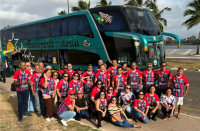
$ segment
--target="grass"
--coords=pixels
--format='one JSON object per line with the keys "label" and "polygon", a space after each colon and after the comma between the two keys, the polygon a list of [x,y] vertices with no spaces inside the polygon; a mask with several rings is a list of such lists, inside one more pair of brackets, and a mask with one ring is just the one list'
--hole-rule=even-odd
{"label": "grass", "polygon": [[194,61],[180,60],[167,60],[167,65],[168,69],[170,69],[176,67],[180,67],[180,66],[187,69],[188,70],[192,71],[196,71],[196,68],[200,69],[200,61]]}
{"label": "grass", "polygon": [[22,122],[18,122],[17,111],[17,98],[11,97],[7,95],[0,93],[0,130],[3,131],[64,131],[68,130],[73,131],[96,131],[90,127],[85,125],[81,125],[80,123],[76,122],[68,122],[69,126],[68,127],[64,127],[60,122],[60,119],[59,121],[51,122],[46,122],[44,118],[42,117],[37,117],[35,113],[32,113],[33,116],[24,118]]}

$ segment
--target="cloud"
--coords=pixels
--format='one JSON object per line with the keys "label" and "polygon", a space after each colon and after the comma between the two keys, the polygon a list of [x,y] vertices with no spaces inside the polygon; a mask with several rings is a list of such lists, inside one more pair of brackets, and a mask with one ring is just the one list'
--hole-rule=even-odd
{"label": "cloud", "polygon": [[[1,0],[0,3],[1,7],[0,8],[0,28],[2,28],[8,25],[16,25],[25,23],[38,20],[55,16],[59,15],[58,14],[61,10],[65,10],[67,12],[68,8],[67,7],[67,0]],[[158,4],[160,10],[166,7],[170,7],[173,10],[169,12],[167,11],[162,14],[162,17],[167,19],[167,23],[168,23],[167,27],[164,27],[164,31],[167,32],[173,33],[178,35],[182,38],[185,38],[192,35],[197,35],[200,30],[200,25],[197,26],[187,31],[187,27],[181,25],[185,20],[189,18],[190,17],[183,17],[183,13],[186,9],[187,3],[193,0],[157,0]],[[124,0],[106,0],[109,1],[107,2],[112,1],[112,5],[121,5],[125,4]],[[69,0],[70,2],[70,6],[77,6],[77,4],[78,0]],[[101,0],[90,0],[91,6],[92,7],[93,7]],[[85,1],[89,2],[89,0]],[[71,12],[71,8],[70,8],[70,12]]]}

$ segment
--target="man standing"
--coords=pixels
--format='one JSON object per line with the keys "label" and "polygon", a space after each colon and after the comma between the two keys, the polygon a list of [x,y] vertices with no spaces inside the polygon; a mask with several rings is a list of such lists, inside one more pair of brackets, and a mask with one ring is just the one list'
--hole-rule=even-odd
{"label": "man standing", "polygon": [[161,68],[161,69],[157,71],[157,73],[155,74],[157,81],[158,79],[158,83],[157,86],[158,84],[158,89],[157,94],[159,97],[160,99],[161,93],[165,94],[166,93],[166,89],[168,86],[168,82],[170,82],[172,75],[171,77],[171,72],[168,70],[166,70],[167,63],[165,62],[163,62],[160,64]]}
{"label": "man standing", "polygon": [[94,85],[95,81],[95,74],[92,70],[92,64],[89,64],[88,66],[88,70],[87,71],[83,73],[83,77],[84,77],[89,74]]}
{"label": "man standing", "polygon": [[70,63],[68,63],[68,71],[67,72],[70,76],[70,80],[72,79],[72,75],[76,72],[73,70],[72,69],[72,64]]}
{"label": "man standing", "polygon": [[6,70],[6,76],[7,78],[11,77],[10,68],[10,64],[7,56],[4,64],[4,66]]}
{"label": "man standing", "polygon": [[[183,99],[186,95],[189,89],[189,84],[188,80],[183,74],[183,68],[181,67],[179,67],[176,75],[172,76],[172,78],[170,82],[170,87],[174,88],[173,89],[173,95],[175,96],[177,105],[178,105],[178,111],[177,118],[180,119],[180,114],[183,104]],[[184,92],[184,86],[186,86],[186,90]]]}
{"label": "man standing", "polygon": [[105,66],[102,64],[100,67],[100,71],[96,73],[95,79],[95,83],[97,80],[101,80],[103,83],[103,85],[101,86],[105,87],[103,88],[107,90],[107,89],[110,85],[110,77],[108,73],[106,72],[105,71]]}
{"label": "man standing", "polygon": [[[32,93],[29,94],[28,107],[28,112],[33,111],[34,111],[34,99]],[[32,73],[31,68],[32,70],[30,62],[26,62],[26,70],[29,71],[31,76],[32,76],[32,75],[33,71]],[[29,84],[29,88],[31,91],[31,87]]]}
{"label": "man standing", "polygon": [[154,85],[155,73],[152,69],[152,65],[153,64],[149,63],[148,62],[147,69],[142,72],[143,84],[143,93],[145,94],[150,86],[153,85]]}
{"label": "man standing", "polygon": [[5,83],[6,81],[4,71],[4,67],[3,69],[4,65],[3,62],[1,58],[1,53],[0,55],[0,74],[3,78],[3,81],[1,82]]}
{"label": "man standing", "polygon": [[132,62],[131,65],[131,70],[128,70],[126,74],[126,78],[128,82],[128,86],[129,84],[132,89],[133,94],[134,93],[138,93],[139,91],[142,87],[142,78],[141,71],[137,69],[136,70],[137,66],[136,62]]}
{"label": "man standing", "polygon": [[[40,63],[38,64],[40,69],[40,71],[42,74],[45,70],[44,69],[44,64],[42,62],[38,62]],[[34,74],[37,72],[34,70],[33,73]]]}
{"label": "man standing", "polygon": [[117,75],[117,60],[113,60],[112,62],[112,66],[108,68],[108,73],[110,76],[111,81],[113,77],[113,76]]}
{"label": "man standing", "polygon": [[58,71],[58,73],[60,76],[61,79],[63,74],[63,73],[67,73],[68,69],[68,66],[66,65],[64,65],[62,69],[63,70]]}
{"label": "man standing", "polygon": [[[16,87],[17,94],[18,100],[18,118],[19,116],[18,121],[21,122],[22,120],[23,115],[24,117],[27,116],[32,116],[28,113],[27,108],[28,110],[28,105],[29,89],[28,84],[32,84],[30,80],[31,76],[30,72],[26,70],[25,71],[25,66],[26,66],[25,62],[21,62],[19,66],[20,68],[19,70],[14,73],[14,84]],[[21,113],[24,111],[24,114]]]}
{"label": "man standing", "polygon": [[[40,78],[42,74],[40,71],[40,70],[39,66],[35,66],[35,69],[36,73],[32,75],[31,80],[33,84],[31,87],[31,89],[35,102],[35,107],[37,112],[37,116],[40,117],[42,113],[44,115],[45,111],[45,105],[41,90],[40,79]],[[41,102],[41,107],[40,105]],[[42,108],[42,112],[41,111]]]}
{"label": "man standing", "polygon": [[97,73],[97,71],[100,71],[100,65],[104,64],[102,63],[104,62],[100,59],[99,61],[98,59],[98,64],[99,66],[94,68],[94,72]]}

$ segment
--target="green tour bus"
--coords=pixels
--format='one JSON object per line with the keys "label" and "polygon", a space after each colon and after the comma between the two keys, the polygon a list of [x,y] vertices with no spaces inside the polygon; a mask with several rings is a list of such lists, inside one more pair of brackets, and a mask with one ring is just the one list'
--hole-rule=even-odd
{"label": "green tour bus", "polygon": [[127,62],[129,68],[132,61],[136,61],[139,69],[144,70],[148,63],[152,63],[154,69],[159,69],[160,63],[165,61],[165,46],[163,36],[169,36],[175,38],[177,41],[178,48],[180,48],[181,40],[177,35],[169,33],[161,32],[157,22],[150,10],[145,8],[130,6],[106,6],[104,7],[99,7],[50,18],[1,29],[1,44],[3,52],[2,53],[12,59],[12,65],[17,67],[21,60],[28,61],[35,63],[42,62],[46,65],[52,66],[54,70],[59,70],[65,64],[69,62],[73,64],[74,69],[81,67],[85,70],[88,64],[91,64],[97,66],[98,59],[101,59],[109,65],[114,58],[120,63]]}

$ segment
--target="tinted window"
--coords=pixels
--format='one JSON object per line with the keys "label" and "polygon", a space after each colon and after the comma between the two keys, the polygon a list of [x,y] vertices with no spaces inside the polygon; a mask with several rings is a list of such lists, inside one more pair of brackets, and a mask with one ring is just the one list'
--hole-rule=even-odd
{"label": "tinted window", "polygon": [[15,31],[15,38],[19,39],[20,40],[26,39],[25,38],[25,33],[24,28],[17,28]]}
{"label": "tinted window", "polygon": [[52,22],[51,23],[51,28],[52,36],[60,36],[61,34],[61,20],[57,20]]}
{"label": "tinted window", "polygon": [[6,31],[1,31],[1,41],[6,41]]}
{"label": "tinted window", "polygon": [[[123,19],[120,13],[116,11],[106,11],[102,12],[98,12],[92,13],[92,15],[97,26],[100,32],[109,31],[126,31],[126,27]],[[105,19],[108,18],[107,20]],[[103,16],[105,17],[102,17]]]}
{"label": "tinted window", "polygon": [[32,39],[37,37],[36,29],[36,25],[32,25],[25,27],[26,33],[26,39]]}
{"label": "tinted window", "polygon": [[80,16],[70,17],[69,20],[69,34],[73,35],[77,34],[75,35],[79,35],[87,33],[91,33],[91,29],[88,21],[86,16],[84,15],[85,16]]}
{"label": "tinted window", "polygon": [[[16,32],[13,30],[7,30],[7,38],[6,36],[7,41],[11,40],[12,38],[12,34]],[[16,38],[16,37],[15,36],[15,38]]]}
{"label": "tinted window", "polygon": [[67,35],[68,33],[68,25],[67,27],[68,23],[68,20],[66,19],[62,19],[61,26],[61,35]]}
{"label": "tinted window", "polygon": [[61,56],[67,57],[63,59],[69,59],[65,61],[67,61],[75,65],[89,65],[87,64],[97,65],[97,62],[96,62],[99,58],[100,60],[100,56],[97,54],[90,52],[79,50],[67,50],[67,53],[64,53],[66,54]]}
{"label": "tinted window", "polygon": [[50,26],[50,22],[45,22],[37,25],[37,31],[38,29],[37,33],[39,38],[48,37],[50,37],[51,31],[50,33],[51,27]]}

